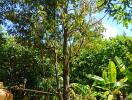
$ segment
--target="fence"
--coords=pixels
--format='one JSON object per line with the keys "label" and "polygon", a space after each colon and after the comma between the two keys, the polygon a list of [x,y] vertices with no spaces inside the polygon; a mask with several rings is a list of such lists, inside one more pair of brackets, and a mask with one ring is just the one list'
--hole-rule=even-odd
{"label": "fence", "polygon": [[10,89],[10,90],[13,95],[13,100],[58,100],[57,95],[57,93],[53,93],[40,91],[36,90],[29,89],[17,88],[14,88]]}
{"label": "fence", "polygon": [[58,100],[58,95],[57,97],[58,93],[53,93],[36,90],[30,89],[21,88],[17,86],[4,87],[3,84],[3,82],[0,82],[0,100]]}

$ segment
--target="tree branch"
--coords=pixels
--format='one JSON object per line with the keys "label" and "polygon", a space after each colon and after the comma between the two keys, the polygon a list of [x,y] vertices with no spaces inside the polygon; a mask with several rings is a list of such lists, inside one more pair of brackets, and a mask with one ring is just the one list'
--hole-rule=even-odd
{"label": "tree branch", "polygon": [[107,14],[107,12],[104,16],[94,23],[93,23],[89,26],[92,26],[98,23],[102,20],[104,19],[102,18],[105,18]]}

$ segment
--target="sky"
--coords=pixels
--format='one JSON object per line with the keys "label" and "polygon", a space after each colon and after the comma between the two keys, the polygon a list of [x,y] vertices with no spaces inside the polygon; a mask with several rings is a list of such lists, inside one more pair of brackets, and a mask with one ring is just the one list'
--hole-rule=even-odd
{"label": "sky", "polygon": [[[116,20],[112,20],[114,19],[108,15],[104,18],[103,18],[102,22],[104,27],[106,28],[106,31],[101,34],[103,34],[105,38],[114,37],[118,35],[123,35],[125,31],[126,36],[132,36],[132,25],[130,25],[129,24],[128,29],[121,24],[117,24],[117,21]],[[96,18],[100,19],[101,18],[105,15],[102,11],[101,13],[96,15],[95,14]]]}
{"label": "sky", "polygon": [[[103,11],[99,13],[94,15],[95,16],[97,20],[102,18],[103,17],[104,17],[102,21],[103,26],[105,27],[106,31],[102,33],[104,36],[104,38],[114,37],[118,35],[123,35],[125,32],[126,36],[132,36],[132,25],[130,25],[129,24],[128,29],[121,24],[117,24],[117,21],[116,20],[112,20],[114,19],[108,15],[107,14],[104,18],[105,13]],[[8,24],[12,24],[9,22],[8,20]],[[5,28],[6,30],[6,27]]]}

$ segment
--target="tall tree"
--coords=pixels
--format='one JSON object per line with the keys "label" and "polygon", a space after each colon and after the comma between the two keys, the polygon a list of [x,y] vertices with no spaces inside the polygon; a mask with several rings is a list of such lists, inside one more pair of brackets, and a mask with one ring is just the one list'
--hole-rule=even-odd
{"label": "tall tree", "polygon": [[[90,2],[86,2],[85,0],[81,1],[77,0],[79,1],[66,0],[60,1],[58,0],[56,7],[56,14],[57,20],[55,21],[57,28],[57,34],[60,33],[58,34],[62,37],[60,40],[61,45],[62,43],[63,53],[63,99],[65,100],[69,100],[70,98],[69,93],[69,89],[70,71],[70,66],[71,58],[77,54],[78,52],[79,54],[79,50],[84,42],[86,42],[84,38],[87,38],[87,36],[92,37],[94,34],[94,37],[98,37],[100,32],[98,30],[97,33],[94,33],[96,29],[97,28],[103,28],[99,26],[101,25],[97,23],[97,26],[98,27],[95,27],[92,26],[92,22],[85,19],[85,17],[89,15],[90,14],[90,10],[92,7],[90,4]],[[75,46],[79,46],[76,51],[73,51],[73,50]],[[93,31],[90,31],[90,29],[93,29]],[[93,22],[93,19],[92,20]]]}
{"label": "tall tree", "polygon": [[[103,28],[100,21],[96,23],[95,19],[91,17],[92,11],[96,6],[91,1],[85,0],[43,0],[45,1],[39,0],[35,0],[31,1],[27,0],[23,1],[19,0],[10,0],[2,4],[1,9],[5,8],[6,9],[2,12],[3,22],[7,22],[5,20],[11,21],[12,22],[15,29],[11,30],[9,29],[10,32],[14,32],[18,33],[18,36],[20,36],[25,39],[24,43],[25,45],[29,44],[29,46],[33,46],[36,50],[36,46],[41,51],[43,55],[49,51],[50,51],[51,54],[55,46],[56,50],[60,51],[60,55],[58,55],[64,59],[59,62],[63,62],[63,98],[64,100],[68,100],[70,99],[69,92],[70,68],[70,63],[72,63],[72,57],[77,56],[82,46],[88,42],[91,38],[100,36],[100,34],[103,30]],[[60,45],[58,49],[55,44]],[[43,50],[47,49],[47,51],[46,52]],[[11,6],[7,7],[7,4]],[[22,43],[23,45],[23,41],[22,39]]]}

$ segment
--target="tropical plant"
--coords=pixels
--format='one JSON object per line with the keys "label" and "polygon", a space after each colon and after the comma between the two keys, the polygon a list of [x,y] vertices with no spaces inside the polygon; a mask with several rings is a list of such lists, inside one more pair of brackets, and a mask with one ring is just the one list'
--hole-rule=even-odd
{"label": "tropical plant", "polygon": [[[100,81],[97,77],[99,77],[99,76],[94,76],[97,78],[90,77],[95,80],[95,86],[94,86],[97,91],[101,91],[97,89],[101,89],[103,92],[102,91],[103,95],[102,97],[104,98],[108,98],[109,100],[113,100],[115,98],[121,98],[119,99],[124,98],[122,97],[127,94],[123,94],[126,93],[122,90],[124,89],[128,86],[127,82],[128,80],[127,71],[125,65],[121,65],[123,64],[121,60],[116,55],[115,59],[117,66],[116,68],[114,61],[113,63],[113,61],[109,61],[108,70],[106,71],[107,70],[103,70],[102,76],[101,78],[100,76]],[[119,69],[121,73],[125,75],[125,76],[121,78],[122,79],[117,78],[117,69]]]}
{"label": "tropical plant", "polygon": [[[107,68],[107,64],[109,63],[109,59],[114,60],[115,56],[117,56],[123,60],[124,65],[129,66],[132,64],[131,58],[132,50],[132,44],[131,37],[128,37],[121,36],[108,40],[97,40],[93,41],[94,46],[89,45],[91,46],[90,47],[85,49],[86,50],[82,50],[78,58],[77,58],[72,66],[73,69],[71,75],[71,82],[77,82],[81,83],[83,82],[85,84],[90,83],[88,84],[92,83],[89,79],[88,81],[86,76],[85,78],[85,74],[92,74],[100,76],[103,74],[101,74],[102,70]],[[120,71],[117,71],[117,78],[122,78],[122,75]],[[74,78],[75,77],[77,78]]]}

